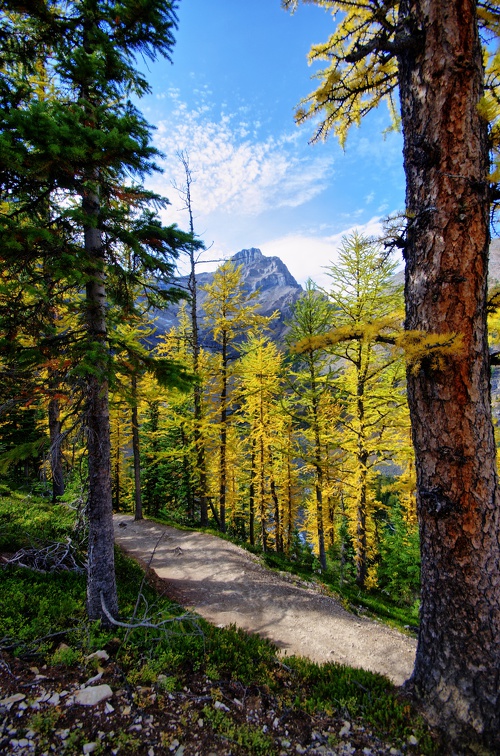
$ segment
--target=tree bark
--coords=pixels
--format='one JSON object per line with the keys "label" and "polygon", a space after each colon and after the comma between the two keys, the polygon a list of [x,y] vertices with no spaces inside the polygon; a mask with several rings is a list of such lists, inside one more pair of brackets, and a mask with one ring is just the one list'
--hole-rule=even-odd
{"label": "tree bark", "polygon": [[87,438],[89,478],[89,493],[88,510],[89,532],[87,587],[87,607],[89,620],[99,620],[106,626],[111,625],[102,608],[102,599],[112,617],[118,617],[118,604],[114,562],[114,538],[112,510],[109,407],[108,402],[106,300],[103,245],[100,231],[95,224],[99,210],[99,197],[95,194],[90,194],[83,198],[83,212],[95,220],[84,229],[85,250],[92,264],[86,287],[86,323],[89,342],[95,352],[94,372],[86,377],[86,389],[87,397],[85,422]]}
{"label": "tree bark", "polygon": [[134,476],[134,520],[138,521],[143,519],[142,499],[141,490],[141,476],[140,453],[139,428],[138,421],[138,411],[137,404],[138,400],[137,381],[137,375],[134,373],[131,380],[132,390],[132,444],[133,454]]}
{"label": "tree bark", "polygon": [[63,496],[65,488],[64,484],[63,463],[61,444],[61,431],[62,425],[60,415],[59,403],[57,399],[52,397],[49,402],[48,409],[48,418],[50,445],[50,459],[52,479],[52,500],[54,504],[59,496]]}
{"label": "tree bark", "polygon": [[483,89],[482,57],[476,18],[476,3],[472,0],[402,0],[400,7],[400,29],[421,42],[398,57],[407,187],[406,204],[409,218],[406,253],[406,328],[430,333],[458,333],[462,339],[462,349],[433,363],[428,359],[408,371],[408,390],[417,473],[417,504],[420,524],[422,563],[422,592],[421,619],[416,662],[410,684],[423,699],[429,715],[458,743],[478,739],[488,748],[500,753],[500,551],[495,448],[491,418],[486,318],[487,266],[489,237],[488,152],[486,127],[476,111]]}
{"label": "tree bark", "polygon": [[228,367],[227,344],[227,334],[224,330],[222,342],[222,355],[221,376],[222,386],[220,396],[220,449],[219,472],[219,508],[220,528],[221,532],[226,533],[226,480],[227,476],[226,463],[227,429],[227,386],[228,378],[227,373]]}
{"label": "tree bark", "polygon": [[316,377],[311,363],[310,370],[312,402],[313,427],[315,443],[314,460],[314,466],[316,471],[315,480],[316,512],[318,544],[319,560],[322,570],[326,571],[326,558],[324,532],[323,511],[323,478],[322,455],[322,447],[320,435],[318,398],[317,393]]}
{"label": "tree bark", "polygon": [[249,497],[249,538],[251,546],[255,545],[255,480],[256,476],[255,453],[256,440],[252,438],[252,440],[250,476]]}

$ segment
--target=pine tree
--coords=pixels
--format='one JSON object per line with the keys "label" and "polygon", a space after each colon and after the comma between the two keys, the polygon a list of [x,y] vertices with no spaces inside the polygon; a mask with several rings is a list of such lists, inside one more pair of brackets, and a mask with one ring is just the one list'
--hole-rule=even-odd
{"label": "pine tree", "polygon": [[[57,284],[51,295],[51,303],[69,302],[79,323],[63,340],[70,345],[73,374],[79,381],[86,404],[85,417],[89,463],[89,528],[88,617],[109,623],[102,606],[103,602],[112,616],[118,614],[113,564],[108,393],[110,358],[110,319],[116,309],[133,307],[130,294],[140,285],[146,298],[151,291],[150,274],[172,275],[172,258],[180,246],[191,242],[191,236],[163,227],[148,205],[162,200],[127,178],[130,174],[138,178],[155,168],[155,151],[149,144],[149,127],[128,99],[130,92],[140,95],[148,90],[147,83],[135,66],[135,55],[170,56],[176,19],[171,2],[159,0],[145,4],[132,1],[110,3],[99,0],[84,0],[59,7],[49,2],[39,4],[30,14],[21,9],[15,18],[23,32],[23,42],[6,35],[3,53],[8,76],[2,88],[1,136],[3,209],[1,235],[3,260],[10,288],[18,268],[32,291],[33,303],[26,311],[15,298],[2,314],[5,354],[19,347],[18,331],[40,333],[40,304],[47,301],[46,289],[40,282],[40,260],[46,277]],[[50,64],[49,74],[57,84],[56,96],[48,101],[37,98],[34,86],[27,87],[18,69],[32,65],[43,51]],[[32,365],[40,364],[40,350],[60,346],[60,337],[38,339],[30,354]],[[141,260],[140,266],[126,266],[129,258]],[[6,17],[9,30],[14,24]],[[165,289],[164,298],[172,298]]]}

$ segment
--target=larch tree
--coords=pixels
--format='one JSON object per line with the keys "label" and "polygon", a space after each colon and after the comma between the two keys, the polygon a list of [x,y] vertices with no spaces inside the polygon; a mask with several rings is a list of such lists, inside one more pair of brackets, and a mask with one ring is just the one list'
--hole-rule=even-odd
{"label": "larch tree", "polygon": [[376,342],[377,329],[373,335],[371,326],[388,320],[397,323],[402,313],[402,293],[400,287],[394,287],[392,280],[396,265],[380,248],[369,239],[355,232],[342,240],[336,263],[326,268],[330,279],[329,299],[335,313],[333,323],[341,333],[343,328],[361,332],[361,338],[352,341],[347,340],[331,350],[332,354],[343,362],[344,368],[334,383],[343,396],[344,409],[341,415],[342,439],[339,443],[346,452],[345,467],[349,470],[352,482],[348,492],[348,500],[353,502],[354,512],[353,521],[357,584],[364,589],[368,575],[369,554],[372,549],[369,533],[373,528],[372,516],[375,501],[373,487],[376,465],[388,460],[396,453],[398,447],[397,430],[399,412],[406,404],[404,393],[404,372],[401,357]]}
{"label": "larch tree", "polygon": [[[331,418],[323,411],[330,402],[333,375],[332,362],[327,356],[323,347],[313,345],[299,354],[295,354],[289,376],[290,408],[295,408],[296,421],[303,427],[303,444],[302,453],[306,462],[306,469],[313,471],[315,508],[314,517],[316,524],[319,561],[322,569],[326,570],[326,558],[324,516],[324,492],[327,450],[331,437]],[[316,337],[331,331],[334,313],[326,297],[318,290],[310,279],[304,294],[294,306],[287,340],[291,344]]]}
{"label": "larch tree", "polygon": [[243,422],[250,461],[250,486],[249,519],[250,541],[253,545],[255,539],[254,524],[257,519],[260,526],[260,534],[263,551],[267,550],[272,529],[273,530],[275,551],[283,551],[283,506],[279,490],[277,465],[280,445],[285,426],[285,416],[278,400],[282,392],[281,383],[282,358],[276,345],[262,334],[251,335],[242,348],[243,352],[238,371],[240,375],[238,390],[239,415]]}
{"label": "larch tree", "polygon": [[262,316],[257,313],[258,305],[255,301],[255,293],[248,294],[245,290],[240,269],[229,260],[216,270],[212,282],[204,287],[207,297],[203,306],[206,325],[209,327],[215,343],[218,347],[219,362],[217,372],[218,407],[220,440],[219,447],[219,483],[218,488],[220,529],[225,533],[226,527],[227,442],[230,402],[232,366],[238,356],[237,345],[250,330],[266,325],[272,318]]}
{"label": "larch tree", "polygon": [[[489,53],[499,33],[500,9],[498,2],[467,0],[308,0],[332,12],[336,28],[326,43],[313,46],[310,59],[326,61],[326,67],[317,75],[320,84],[298,110],[298,121],[320,116],[317,137],[326,137],[331,130],[344,142],[349,127],[386,99],[396,120],[396,89],[399,93],[406,186],[406,230],[400,240],[405,258],[406,328],[428,335],[459,334],[460,346],[437,361],[426,357],[408,371],[408,391],[417,474],[417,503],[421,541],[422,573],[421,618],[415,667],[409,687],[422,699],[429,718],[443,727],[455,743],[478,742],[497,753],[500,748],[500,546],[495,444],[491,416],[486,311],[490,203],[494,197],[489,180],[490,148],[498,145],[498,128],[495,119],[488,134],[488,118],[497,114],[498,58]],[[284,0],[284,6],[294,9],[299,0]]]}

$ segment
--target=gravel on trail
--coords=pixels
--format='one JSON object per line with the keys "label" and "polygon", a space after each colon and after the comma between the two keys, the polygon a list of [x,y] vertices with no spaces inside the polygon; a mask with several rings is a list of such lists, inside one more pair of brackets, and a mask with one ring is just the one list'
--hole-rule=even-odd
{"label": "gravel on trail", "polygon": [[166,595],[219,627],[233,624],[247,631],[257,633],[275,643],[283,654],[304,656],[318,663],[333,661],[383,674],[399,686],[411,675],[416,649],[416,640],[378,622],[346,611],[336,599],[321,592],[320,587],[289,576],[274,572],[261,565],[258,558],[236,545],[215,536],[199,532],[185,531],[146,520],[135,521],[131,515],[120,514],[114,516],[115,540],[125,553],[151,568],[163,582]]}

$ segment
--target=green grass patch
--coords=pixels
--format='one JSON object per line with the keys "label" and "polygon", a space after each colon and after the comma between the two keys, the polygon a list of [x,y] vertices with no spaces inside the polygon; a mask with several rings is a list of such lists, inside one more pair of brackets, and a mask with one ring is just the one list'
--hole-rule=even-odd
{"label": "green grass patch", "polygon": [[64,541],[70,533],[75,520],[75,511],[65,504],[52,504],[45,500],[28,495],[13,493],[8,496],[0,496],[0,551],[13,552],[41,542],[46,543],[52,541]]}

